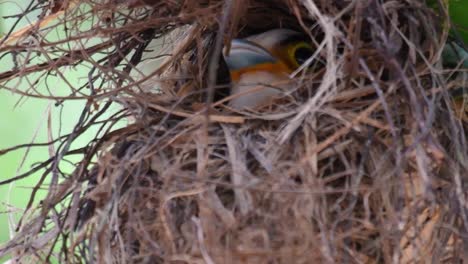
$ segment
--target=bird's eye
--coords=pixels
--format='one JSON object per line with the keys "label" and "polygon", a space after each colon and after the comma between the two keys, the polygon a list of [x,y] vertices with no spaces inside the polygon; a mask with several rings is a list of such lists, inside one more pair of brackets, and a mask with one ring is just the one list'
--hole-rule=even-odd
{"label": "bird's eye", "polygon": [[294,58],[297,64],[300,65],[301,65],[309,59],[313,54],[313,50],[309,47],[299,47],[295,50],[294,54]]}

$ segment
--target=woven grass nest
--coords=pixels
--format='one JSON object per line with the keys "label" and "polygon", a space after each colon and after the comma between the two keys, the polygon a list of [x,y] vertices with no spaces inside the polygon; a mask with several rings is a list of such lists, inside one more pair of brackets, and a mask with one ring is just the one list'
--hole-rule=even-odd
{"label": "woven grass nest", "polygon": [[[189,1],[85,1],[73,7],[56,7],[77,24],[81,21],[77,14],[101,17],[97,26],[88,30],[107,36],[110,41],[99,44],[101,49],[83,49],[85,55],[68,56],[70,60],[89,62],[96,52],[110,50],[102,60],[93,60],[95,78],[109,84],[98,89],[84,88],[91,106],[84,111],[91,117],[79,126],[75,134],[60,138],[59,142],[70,143],[91,124],[113,124],[119,119],[132,119],[127,127],[102,131],[86,148],[77,150],[62,148],[42,166],[48,170],[44,177],[54,176],[48,195],[35,210],[29,207],[19,225],[17,235],[0,248],[0,255],[10,254],[14,259],[25,262],[100,263],[459,263],[466,259],[468,221],[466,192],[468,165],[467,124],[451,109],[450,90],[461,86],[458,70],[442,68],[440,56],[448,35],[442,2],[438,9],[430,9],[424,1],[333,1],[291,0]],[[290,94],[254,111],[236,111],[211,98],[223,73],[216,66],[222,47],[234,39],[280,27],[307,33],[318,45],[324,66],[295,75]],[[160,53],[170,54],[151,74],[137,80],[128,75],[146,54],[149,42],[156,38],[168,43]],[[82,152],[83,158],[70,175],[52,169],[63,157]],[[123,110],[117,115],[104,121],[91,118],[106,110],[108,102],[119,102]],[[89,8],[77,11],[85,2]]]}

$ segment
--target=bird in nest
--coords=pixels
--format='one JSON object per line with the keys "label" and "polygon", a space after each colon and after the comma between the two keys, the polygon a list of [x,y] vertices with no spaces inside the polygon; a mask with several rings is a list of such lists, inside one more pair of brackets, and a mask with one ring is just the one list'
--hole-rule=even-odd
{"label": "bird in nest", "polygon": [[[310,39],[307,35],[288,29],[274,29],[259,34],[250,36],[244,39],[233,39],[231,43],[229,51],[224,50],[224,60],[229,72],[230,80],[230,93],[231,99],[228,105],[235,109],[254,108],[264,105],[270,101],[275,97],[279,97],[289,90],[291,84],[288,80],[293,72],[315,56],[315,49]],[[466,122],[468,122],[468,92],[463,88],[451,93],[453,101],[453,108],[459,117]],[[457,51],[462,54],[462,58],[454,56],[447,44],[444,60],[445,64],[452,62],[454,60],[457,62],[466,59],[462,68],[468,68],[468,50],[459,48]],[[321,63],[318,58],[313,61]]]}
{"label": "bird in nest", "polygon": [[272,98],[281,96],[291,84],[288,82],[289,76],[314,55],[315,50],[312,45],[310,39],[304,34],[288,29],[274,29],[259,34],[250,36],[244,39],[233,39],[228,52],[224,51],[224,60],[229,71],[230,75],[231,85],[230,94],[232,98],[229,103],[229,106],[235,109],[254,108],[268,103]]}

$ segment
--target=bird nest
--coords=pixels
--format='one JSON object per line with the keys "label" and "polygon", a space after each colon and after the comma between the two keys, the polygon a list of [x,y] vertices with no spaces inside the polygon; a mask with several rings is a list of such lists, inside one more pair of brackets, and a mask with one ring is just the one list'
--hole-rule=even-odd
{"label": "bird nest", "polygon": [[[52,157],[33,169],[46,168],[38,187],[48,177],[52,179],[47,194],[38,207],[29,206],[17,227],[17,234],[0,249],[0,255],[9,254],[15,260],[69,263],[340,263],[389,263],[458,262],[466,256],[468,221],[466,191],[468,165],[467,124],[452,108],[450,90],[464,85],[460,70],[443,68],[440,57],[448,35],[444,4],[432,10],[422,1],[322,1],[302,0],[182,1],[57,1],[53,7],[46,0],[41,7],[53,16],[65,18],[49,28],[73,25],[65,42],[102,37],[101,42],[65,49],[62,41],[50,46],[43,42],[39,53],[52,54],[48,61],[31,66],[26,65],[1,74],[2,80],[22,77],[31,73],[59,73],[65,66],[91,64],[87,84],[65,96],[52,97],[59,103],[78,98],[87,99],[88,103],[72,133],[61,136],[50,144],[61,144]],[[316,59],[324,63],[298,72],[291,79],[291,92],[267,105],[251,110],[230,109],[225,103],[230,97],[216,97],[223,76],[221,50],[232,40],[279,27],[305,32],[317,46]],[[4,44],[4,50],[11,50],[44,31],[44,27],[36,27],[12,36],[16,41]],[[85,148],[72,149],[72,142],[94,124],[102,128]],[[141,68],[154,40],[158,43],[157,54],[163,58],[157,68]],[[83,155],[70,174],[57,169],[69,155]],[[116,102],[122,107],[118,113],[104,120],[100,117]],[[132,120],[124,128],[113,128],[117,120]],[[31,174],[27,173],[4,182],[10,182]]]}

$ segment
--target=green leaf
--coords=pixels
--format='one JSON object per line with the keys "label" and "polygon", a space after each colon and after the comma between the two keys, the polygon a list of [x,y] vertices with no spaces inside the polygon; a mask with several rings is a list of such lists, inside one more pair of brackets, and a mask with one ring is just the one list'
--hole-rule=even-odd
{"label": "green leaf", "polygon": [[468,0],[450,0],[449,3],[449,14],[456,31],[460,36],[463,40],[465,44],[465,46],[468,45]]}
{"label": "green leaf", "polygon": [[454,42],[450,42],[445,45],[442,55],[444,65],[451,67],[456,67],[460,63],[461,63],[460,67],[463,68],[468,68],[468,51],[463,48],[456,43]]}
{"label": "green leaf", "polygon": [[448,8],[449,15],[452,23],[453,27],[451,32],[452,36],[465,43],[465,46],[468,45],[468,0],[427,0],[426,2],[428,6],[432,8],[438,12],[442,4],[444,8]]}

